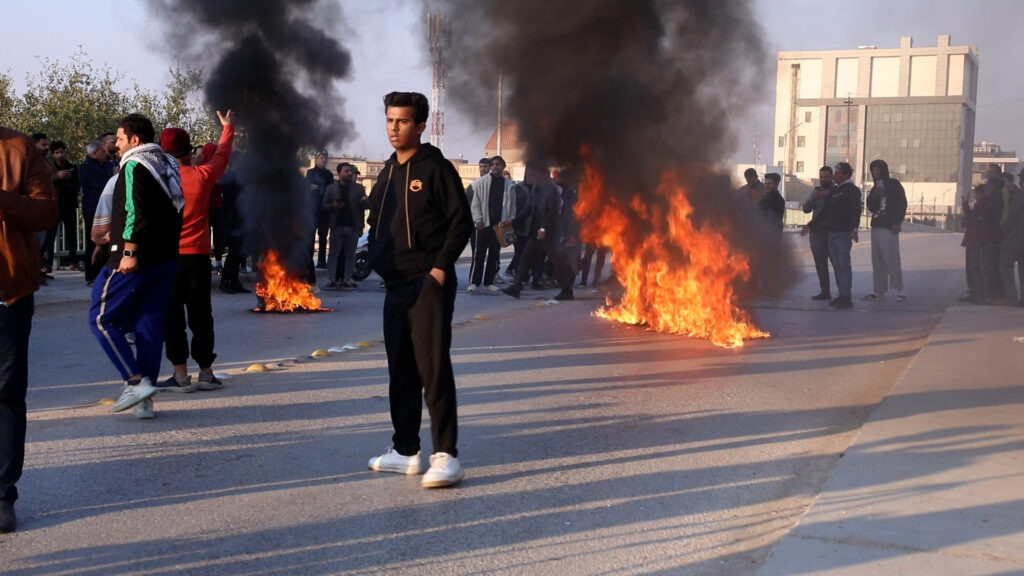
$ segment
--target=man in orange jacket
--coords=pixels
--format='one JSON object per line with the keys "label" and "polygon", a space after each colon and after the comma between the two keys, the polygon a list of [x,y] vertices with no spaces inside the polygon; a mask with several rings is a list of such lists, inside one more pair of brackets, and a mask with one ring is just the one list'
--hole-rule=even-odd
{"label": "man in orange jacket", "polygon": [[14,503],[18,497],[16,485],[22,473],[25,450],[26,416],[26,398],[28,375],[28,348],[34,305],[34,292],[38,290],[41,258],[37,233],[46,230],[56,223],[59,211],[57,199],[51,181],[52,173],[45,159],[28,136],[0,126],[0,262],[4,262],[0,269],[0,533],[15,531],[16,525]]}
{"label": "man in orange jacket", "polygon": [[[161,134],[161,146],[164,151],[178,159],[185,201],[177,267],[167,310],[165,327],[166,343],[166,355],[174,367],[174,374],[156,386],[172,391],[183,392],[220,389],[224,384],[213,374],[212,365],[216,355],[214,351],[214,326],[210,293],[211,283],[210,251],[211,247],[210,208],[211,191],[226,169],[231,152],[234,136],[233,113],[230,109],[226,115],[216,111],[223,128],[214,154],[197,167],[193,165],[192,145],[188,133],[180,128],[166,128]],[[192,332],[191,355],[199,367],[198,381],[193,383],[187,369],[189,346],[186,331],[186,310],[188,327]]]}

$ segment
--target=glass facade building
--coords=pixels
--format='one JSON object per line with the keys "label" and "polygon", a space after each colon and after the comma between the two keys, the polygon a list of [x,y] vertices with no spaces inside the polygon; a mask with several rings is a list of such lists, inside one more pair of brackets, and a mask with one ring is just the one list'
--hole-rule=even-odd
{"label": "glass facade building", "polygon": [[865,164],[862,168],[865,175],[871,159],[880,158],[885,160],[889,166],[891,175],[906,182],[957,182],[960,165],[960,145],[962,104],[881,104],[866,106],[865,133]]}

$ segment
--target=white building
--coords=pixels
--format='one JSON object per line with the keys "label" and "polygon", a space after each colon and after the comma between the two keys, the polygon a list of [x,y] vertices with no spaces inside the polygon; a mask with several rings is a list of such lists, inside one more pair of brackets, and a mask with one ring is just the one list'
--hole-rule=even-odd
{"label": "white building", "polygon": [[978,65],[977,49],[972,46],[950,46],[950,35],[941,35],[935,47],[914,47],[910,37],[902,37],[899,48],[887,49],[865,46],[850,50],[783,52],[778,53],[774,162],[783,166],[787,174],[804,181],[815,180],[820,167],[847,160],[854,167],[854,179],[860,184],[869,179],[868,164],[877,157],[887,161],[892,176],[903,181],[913,213],[946,212],[971,185]]}

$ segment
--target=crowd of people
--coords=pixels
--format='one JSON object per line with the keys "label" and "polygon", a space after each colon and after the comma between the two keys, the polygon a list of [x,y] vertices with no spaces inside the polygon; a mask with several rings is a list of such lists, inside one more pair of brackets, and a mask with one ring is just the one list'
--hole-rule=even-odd
{"label": "crowd of people", "polygon": [[[554,300],[571,300],[575,298],[573,287],[586,288],[596,254],[591,285],[598,285],[609,253],[608,248],[579,242],[580,228],[574,213],[577,190],[563,173],[531,165],[526,166],[523,181],[514,181],[501,155],[479,160],[480,178],[466,186],[466,196],[471,208],[474,227],[470,240],[472,253],[467,292],[502,292],[517,299],[527,286],[532,290],[546,290],[554,283],[559,289]],[[510,247],[512,253],[505,268],[501,269],[501,251]],[[604,281],[613,279],[610,274]]]}
{"label": "crowd of people", "polygon": [[[194,146],[187,131],[172,126],[157,133],[149,119],[134,113],[85,147],[86,160],[76,166],[67,159],[68,145],[39,133],[28,136],[0,127],[0,216],[0,253],[7,265],[0,268],[0,533],[15,529],[14,504],[24,458],[28,346],[35,292],[53,276],[57,230],[63,226],[68,268],[83,273],[93,292],[88,318],[92,333],[125,383],[112,412],[131,410],[137,419],[154,418],[153,397],[159,391],[217,390],[224,385],[212,370],[216,358],[211,294],[213,272],[221,274],[220,289],[229,293],[249,293],[239,280],[245,224],[239,209],[242,186],[233,171],[234,115],[216,112],[223,129],[218,142]],[[393,434],[391,448],[367,462],[371,470],[422,475],[424,488],[454,485],[465,476],[458,457],[454,374],[450,357],[451,325],[457,288],[455,265],[468,243],[473,253],[466,292],[502,292],[518,299],[524,289],[547,289],[549,277],[558,284],[557,300],[574,300],[573,288],[599,284],[608,253],[605,247],[581,244],[574,209],[577,193],[569,178],[529,164],[521,183],[513,180],[501,155],[479,160],[480,177],[466,187],[439,149],[420,141],[429,109],[423,94],[395,92],[384,97],[387,135],[395,149],[369,195],[357,181],[359,168],[345,161],[328,171],[326,150],[318,153],[307,175],[314,213],[309,240],[308,283],[316,288],[316,268],[327,268],[326,290],[353,290],[357,243],[368,225],[368,261],[386,290],[383,313]],[[907,208],[906,192],[882,159],[869,165],[873,184],[865,201],[848,162],[820,168],[818,185],[802,206],[812,219],[801,231],[808,236],[821,291],[812,298],[842,309],[853,307],[851,250],[858,237],[864,204],[870,214],[873,289],[863,299],[876,302],[895,290],[895,301],[905,302],[899,239]],[[975,303],[1023,305],[1024,199],[1013,177],[994,166],[962,206],[968,292],[963,299]],[[748,170],[740,193],[780,233],[785,221],[785,203],[779,191],[781,176]],[[424,397],[430,415],[434,452],[425,471],[420,461],[420,419]],[[88,235],[78,251],[78,201]],[[174,370],[167,379],[159,379],[162,351]],[[501,251],[508,246],[513,253],[502,278]],[[189,357],[199,366],[195,381],[188,371]],[[828,268],[831,262],[837,290],[834,298]]]}

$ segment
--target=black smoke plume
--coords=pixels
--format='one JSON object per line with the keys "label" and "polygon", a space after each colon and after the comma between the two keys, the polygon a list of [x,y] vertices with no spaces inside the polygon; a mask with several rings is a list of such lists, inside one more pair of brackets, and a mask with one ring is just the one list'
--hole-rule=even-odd
{"label": "black smoke plume", "polygon": [[235,171],[245,188],[243,207],[248,232],[247,252],[257,256],[271,249],[278,252],[288,270],[302,278],[310,257],[308,249],[314,223],[311,191],[300,170],[306,159],[299,154],[332,143],[341,145],[353,128],[342,112],[343,100],[334,88],[334,81],[347,78],[351,70],[351,55],[338,41],[340,17],[316,0],[161,0],[150,6],[175,27],[167,32],[172,46],[203,59],[198,62],[208,70],[205,94],[208,105],[214,109],[235,111],[237,128],[244,134],[245,150]]}
{"label": "black smoke plume", "polygon": [[[755,21],[749,0],[589,0],[583,3],[554,0],[519,0],[515,2],[442,0],[433,5],[450,19],[452,42],[448,91],[457,106],[484,126],[496,125],[498,71],[502,72],[504,91],[504,118],[516,122],[530,163],[579,169],[584,146],[599,166],[609,191],[620,196],[624,206],[639,192],[653,215],[668,213],[670,200],[656,193],[663,174],[668,170],[685,173],[695,222],[724,221],[734,248],[750,254],[761,291],[778,291],[790,268],[781,238],[733,189],[719,167],[734,149],[735,139],[731,126],[744,117],[744,108],[774,95],[773,73],[765,69],[764,33]],[[637,218],[636,241],[660,228]],[[680,262],[686,262],[686,253],[677,253]],[[588,222],[582,222],[585,240]]]}

